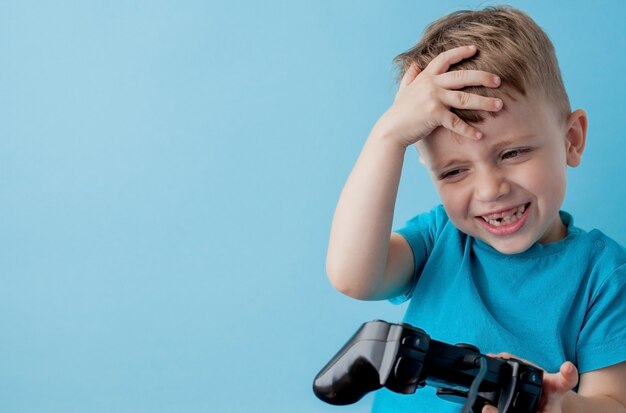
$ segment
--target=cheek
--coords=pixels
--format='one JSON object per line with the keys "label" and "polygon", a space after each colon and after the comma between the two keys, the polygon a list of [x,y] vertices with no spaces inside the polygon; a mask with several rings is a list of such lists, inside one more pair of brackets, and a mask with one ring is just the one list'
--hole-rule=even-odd
{"label": "cheek", "polygon": [[559,171],[561,172],[551,176],[546,183],[546,201],[549,202],[553,209],[560,209],[560,208],[565,196],[566,180],[565,171]]}
{"label": "cheek", "polygon": [[566,172],[565,168],[547,168],[543,165],[527,170],[527,173],[519,178],[525,183],[524,186],[538,197],[539,201],[552,208],[559,208],[565,196],[566,178]]}
{"label": "cheek", "polygon": [[440,195],[442,203],[450,219],[456,224],[458,221],[467,216],[471,196],[469,192],[461,186],[456,185],[444,188],[439,188],[438,191]]}

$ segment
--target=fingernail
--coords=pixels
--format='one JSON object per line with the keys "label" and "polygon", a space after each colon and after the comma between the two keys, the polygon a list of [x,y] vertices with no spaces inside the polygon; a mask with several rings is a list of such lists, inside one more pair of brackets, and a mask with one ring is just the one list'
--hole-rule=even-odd
{"label": "fingernail", "polygon": [[499,110],[503,107],[503,101],[499,99],[498,98],[495,102],[495,107],[498,111]]}
{"label": "fingernail", "polygon": [[493,76],[493,82],[495,86],[499,86],[501,82],[501,80],[499,76]]}
{"label": "fingernail", "polygon": [[483,135],[481,132],[477,131],[475,134],[475,138],[477,139],[481,139]]}

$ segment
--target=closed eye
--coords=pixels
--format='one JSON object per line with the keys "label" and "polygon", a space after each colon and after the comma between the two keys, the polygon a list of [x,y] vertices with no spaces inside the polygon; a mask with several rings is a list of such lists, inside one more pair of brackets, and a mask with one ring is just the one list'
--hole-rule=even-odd
{"label": "closed eye", "polygon": [[520,149],[515,149],[506,151],[502,153],[501,158],[503,160],[517,159],[528,153],[532,151],[532,149],[530,148],[518,148]]}
{"label": "closed eye", "polygon": [[440,180],[453,180],[460,177],[461,175],[465,170],[463,169],[453,169],[451,170],[445,171],[440,174],[439,177]]}

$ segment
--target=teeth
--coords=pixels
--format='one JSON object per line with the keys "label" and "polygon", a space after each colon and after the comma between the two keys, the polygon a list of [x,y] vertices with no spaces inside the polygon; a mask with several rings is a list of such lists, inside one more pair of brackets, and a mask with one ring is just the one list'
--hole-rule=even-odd
{"label": "teeth", "polygon": [[509,215],[496,217],[499,214],[493,214],[489,216],[491,217],[485,216],[481,216],[485,221],[491,225],[497,227],[503,225],[507,225],[517,221],[517,220],[521,218],[526,208],[526,204],[520,206],[513,212]]}

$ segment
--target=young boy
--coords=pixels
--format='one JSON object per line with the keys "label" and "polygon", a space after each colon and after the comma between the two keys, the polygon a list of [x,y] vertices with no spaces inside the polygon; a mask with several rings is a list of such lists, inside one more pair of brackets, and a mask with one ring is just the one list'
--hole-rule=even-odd
{"label": "young boy", "polygon": [[[484,352],[528,360],[546,370],[540,412],[626,412],[626,250],[597,230],[586,232],[574,226],[572,216],[560,210],[565,195],[566,167],[578,165],[585,145],[587,120],[584,110],[571,111],[552,45],[544,32],[525,14],[508,6],[454,13],[430,25],[419,44],[397,58],[403,75],[395,101],[374,127],[338,201],[330,237],[326,271],[335,288],[356,299],[402,301],[411,299],[404,321],[423,329],[438,341],[474,343]],[[401,230],[391,233],[393,213],[405,150],[414,144],[434,183],[444,204],[412,219]],[[432,388],[424,388],[409,396],[380,390],[373,403],[375,412],[457,412],[460,406],[437,399]],[[485,412],[496,412],[494,407],[485,407]]]}

